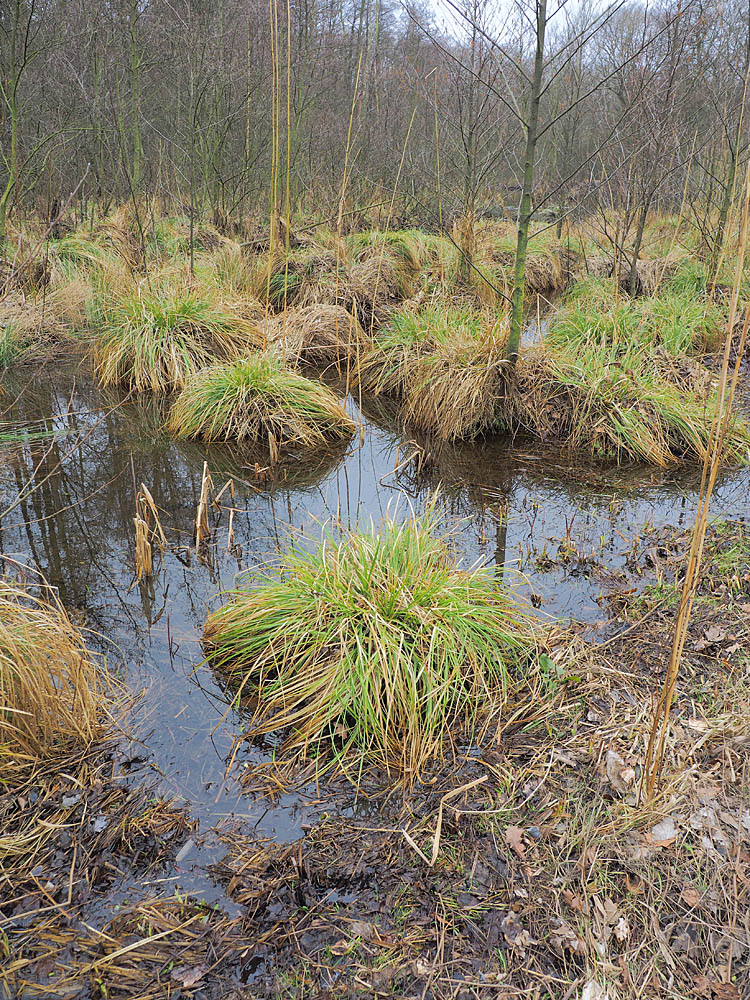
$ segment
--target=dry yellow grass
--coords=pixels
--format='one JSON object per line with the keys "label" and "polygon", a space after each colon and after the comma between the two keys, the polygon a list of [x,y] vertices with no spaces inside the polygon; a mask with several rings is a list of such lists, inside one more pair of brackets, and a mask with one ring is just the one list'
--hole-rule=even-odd
{"label": "dry yellow grass", "polygon": [[81,632],[71,621],[54,592],[48,591],[41,597],[32,597],[23,588],[3,580],[0,584],[0,752],[4,758],[3,777],[7,780],[16,764],[35,760],[89,745],[99,735],[103,693],[98,666],[86,648]]}

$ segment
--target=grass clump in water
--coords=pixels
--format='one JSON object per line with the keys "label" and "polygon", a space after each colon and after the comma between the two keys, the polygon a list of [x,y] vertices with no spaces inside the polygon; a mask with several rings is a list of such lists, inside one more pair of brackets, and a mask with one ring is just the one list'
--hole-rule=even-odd
{"label": "grass clump in water", "polygon": [[506,332],[501,319],[495,314],[456,305],[437,304],[417,311],[401,310],[394,313],[386,326],[378,333],[372,350],[364,359],[359,371],[359,381],[366,390],[395,397],[401,402],[403,419],[446,440],[472,437],[494,426]]}
{"label": "grass clump in water", "polygon": [[214,362],[231,359],[262,345],[263,337],[257,327],[220,302],[180,288],[168,288],[161,292],[148,292],[138,289],[125,294],[114,308],[106,314],[105,328],[96,345],[95,366],[101,385],[125,384],[132,389],[162,393],[184,386],[189,376]]}
{"label": "grass clump in water", "polygon": [[87,651],[80,632],[72,623],[56,598],[32,598],[21,588],[7,581],[0,581],[0,753],[3,759],[2,782],[11,782],[37,760],[89,745],[100,733],[99,718],[102,701],[101,683],[97,666]]}
{"label": "grass clump in water", "polygon": [[213,441],[240,440],[268,441],[273,451],[278,444],[311,446],[350,437],[355,426],[330,389],[291,370],[271,351],[200,370],[190,379],[172,407],[168,423],[169,429],[178,436]]}
{"label": "grass clump in water", "polygon": [[350,751],[363,762],[398,767],[415,778],[430,758],[439,757],[453,736],[476,732],[480,717],[499,711],[516,676],[525,670],[536,648],[538,632],[527,612],[488,568],[460,569],[453,560],[448,542],[435,534],[433,512],[420,519],[412,518],[400,524],[389,518],[375,531],[346,533],[343,538],[325,536],[311,552],[293,549],[284,555],[278,570],[264,569],[253,576],[247,589],[233,593],[231,601],[208,617],[203,636],[210,663],[239,677],[257,699],[258,709],[251,729],[256,733],[288,728],[286,749],[294,754],[332,750],[341,767],[351,766]]}
{"label": "grass clump in water", "polygon": [[[671,359],[662,351],[646,350],[635,344],[610,346],[586,343],[541,349],[521,356],[513,384],[509,385],[500,408],[500,419],[510,431],[529,431],[541,440],[557,440],[574,450],[589,451],[593,456],[621,460],[637,460],[664,467],[681,460],[703,462],[716,406],[711,373],[692,361]],[[746,424],[739,418],[733,422],[725,443],[725,459],[729,462],[747,461],[750,438]]]}

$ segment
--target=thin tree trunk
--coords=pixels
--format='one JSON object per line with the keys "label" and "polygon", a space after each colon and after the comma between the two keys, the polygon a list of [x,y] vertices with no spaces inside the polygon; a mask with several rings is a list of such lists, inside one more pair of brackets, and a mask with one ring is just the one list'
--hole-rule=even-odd
{"label": "thin tree trunk", "polygon": [[638,276],[637,264],[646,224],[648,211],[652,196],[645,198],[640,211],[637,227],[632,259],[630,268],[628,289],[631,296],[635,296],[637,290]]}
{"label": "thin tree trunk", "polygon": [[513,368],[517,362],[523,322],[526,260],[530,224],[533,213],[532,200],[538,125],[543,73],[547,0],[537,0],[536,49],[526,128],[526,140],[522,194],[518,216],[517,239],[513,294],[511,306],[510,329],[506,355],[507,360]]}

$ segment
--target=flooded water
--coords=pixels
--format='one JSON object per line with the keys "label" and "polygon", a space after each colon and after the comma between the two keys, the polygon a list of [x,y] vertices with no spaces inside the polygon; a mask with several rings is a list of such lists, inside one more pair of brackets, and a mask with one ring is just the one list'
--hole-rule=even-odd
{"label": "flooded water", "polygon": [[[435,447],[402,431],[379,410],[348,399],[349,410],[362,423],[362,433],[345,449],[308,459],[290,458],[270,475],[266,458],[229,447],[207,449],[170,440],[162,429],[163,403],[97,391],[86,369],[50,370],[4,376],[1,421],[25,441],[0,443],[0,511],[12,507],[2,520],[0,551],[15,574],[21,564],[41,571],[113,666],[126,671],[129,687],[144,694],[134,715],[140,743],[132,748],[137,773],[157,776],[162,791],[187,805],[203,833],[231,815],[247,818],[258,834],[284,840],[296,838],[318,808],[316,790],[271,801],[242,796],[234,772],[273,753],[273,745],[243,746],[232,774],[225,776],[227,759],[244,722],[207,666],[201,666],[200,634],[207,614],[242,571],[268,559],[287,544],[291,531],[318,534],[320,522],[339,520],[349,526],[377,521],[389,510],[399,517],[422,508],[437,487],[440,524],[452,532],[464,562],[494,565],[538,603],[540,614],[592,622],[604,617],[597,600],[605,591],[634,585],[623,573],[634,541],[648,525],[689,525],[694,515],[699,477],[695,471],[676,474],[638,467],[611,470],[570,463],[556,451],[500,439],[467,446]],[[159,508],[170,547],[148,583],[136,582],[133,519],[139,484],[146,484]],[[204,460],[209,462],[216,494],[231,478],[235,496],[227,488],[213,513],[214,541],[203,558],[192,547],[193,526],[200,495]],[[712,512],[736,517],[750,514],[750,471],[727,473],[716,492]],[[211,893],[202,871],[215,852],[210,837],[182,861],[181,887]],[[39,488],[27,494],[25,487],[34,476]]]}

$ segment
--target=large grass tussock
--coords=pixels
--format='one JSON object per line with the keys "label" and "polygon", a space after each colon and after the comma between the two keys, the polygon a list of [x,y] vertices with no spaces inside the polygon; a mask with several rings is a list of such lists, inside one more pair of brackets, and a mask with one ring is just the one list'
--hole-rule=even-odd
{"label": "large grass tussock", "polygon": [[352,763],[347,753],[417,775],[429,758],[440,755],[458,728],[473,732],[483,711],[501,706],[515,678],[523,671],[535,646],[536,629],[510,592],[486,569],[459,569],[445,540],[435,535],[430,515],[399,524],[389,519],[376,530],[346,534],[342,539],[325,536],[311,552],[293,549],[283,556],[279,569],[261,571],[223,607],[209,617],[203,635],[211,664],[242,679],[245,689],[257,698],[258,710],[252,727],[255,733],[287,728],[287,751],[332,750],[340,762]]}
{"label": "large grass tussock", "polygon": [[289,369],[277,355],[270,351],[201,370],[189,380],[171,410],[168,425],[170,430],[179,437],[200,438],[206,441],[246,440],[268,442],[273,450],[279,445],[308,446],[320,445],[351,436],[355,426],[329,388]]}
{"label": "large grass tussock", "polygon": [[263,325],[269,340],[279,345],[284,355],[323,369],[336,365],[340,366],[357,359],[365,353],[369,341],[356,316],[341,306],[318,304],[287,310]]}
{"label": "large grass tussock", "polygon": [[220,302],[180,288],[170,288],[152,293],[139,288],[123,296],[107,314],[105,327],[96,345],[95,364],[100,384],[123,384],[132,389],[162,393],[184,386],[189,376],[207,365],[237,357],[263,344],[263,336],[257,327]]}
{"label": "large grass tussock", "polygon": [[416,310],[404,308],[395,312],[377,335],[370,352],[365,356],[359,370],[359,382],[366,390],[390,396],[400,401],[403,420],[446,440],[472,437],[493,427],[500,385],[500,373],[507,331],[498,315],[462,306],[439,303]]}
{"label": "large grass tussock", "polygon": [[[512,431],[526,431],[543,440],[558,440],[573,451],[589,452],[593,457],[643,461],[663,468],[680,460],[703,462],[716,406],[710,373],[693,362],[672,360],[663,351],[601,346],[578,345],[529,351],[520,357],[516,373],[511,374],[500,412],[501,422]],[[747,461],[750,438],[745,422],[738,418],[731,426],[725,445],[725,459],[730,462]]]}

